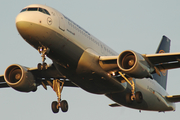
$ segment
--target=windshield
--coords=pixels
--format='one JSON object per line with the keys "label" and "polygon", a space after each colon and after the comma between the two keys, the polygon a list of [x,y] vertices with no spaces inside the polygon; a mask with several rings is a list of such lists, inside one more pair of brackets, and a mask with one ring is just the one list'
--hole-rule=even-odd
{"label": "windshield", "polygon": [[25,8],[21,10],[21,12],[30,11],[38,11],[45,14],[50,15],[50,14],[47,10],[43,8],[31,7],[29,8]]}

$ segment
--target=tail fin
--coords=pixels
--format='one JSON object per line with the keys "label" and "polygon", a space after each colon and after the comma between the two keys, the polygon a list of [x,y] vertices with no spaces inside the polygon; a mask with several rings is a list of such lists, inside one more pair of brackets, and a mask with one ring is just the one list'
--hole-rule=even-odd
{"label": "tail fin", "polygon": [[[171,40],[165,36],[163,36],[161,41],[156,52],[157,53],[166,53],[170,52],[170,44]],[[153,77],[166,91],[167,79],[168,71],[166,70],[162,71],[161,72],[161,76],[160,76],[155,73],[154,72]]]}

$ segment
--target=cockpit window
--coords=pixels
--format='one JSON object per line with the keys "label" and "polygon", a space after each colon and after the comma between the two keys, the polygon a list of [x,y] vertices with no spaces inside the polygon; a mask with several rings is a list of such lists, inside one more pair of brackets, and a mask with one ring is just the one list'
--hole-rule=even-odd
{"label": "cockpit window", "polygon": [[27,10],[27,8],[25,8],[20,11],[23,12]]}
{"label": "cockpit window", "polygon": [[46,9],[33,7],[34,8],[25,8],[21,10],[21,12],[28,11],[39,11],[45,14],[50,15],[50,14]]}
{"label": "cockpit window", "polygon": [[39,7],[39,11],[46,14],[50,15],[50,14],[46,9],[40,8]]}
{"label": "cockpit window", "polygon": [[37,8],[28,8],[27,12],[28,11],[37,11],[39,9]]}

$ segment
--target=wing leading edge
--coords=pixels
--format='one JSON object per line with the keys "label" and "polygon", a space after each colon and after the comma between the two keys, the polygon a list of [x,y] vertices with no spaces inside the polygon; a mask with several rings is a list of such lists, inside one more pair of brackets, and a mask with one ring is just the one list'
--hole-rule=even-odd
{"label": "wing leading edge", "polygon": [[165,97],[167,101],[172,102],[180,102],[180,95],[174,95],[172,96],[167,96]]}
{"label": "wing leading edge", "polygon": [[[154,54],[141,54],[141,55],[148,63],[153,69],[154,67],[154,72],[157,72],[158,69],[158,71],[172,69],[176,68],[180,68],[180,52],[174,53],[164,53],[167,51],[161,51],[161,52]],[[118,66],[117,64],[117,60],[119,56],[100,56],[99,58],[99,62],[101,66],[104,70],[108,72],[109,71],[114,71],[118,70],[122,71],[121,70]],[[171,41],[165,36],[163,36],[163,40],[164,39]]]}
{"label": "wing leading edge", "polygon": [[[62,77],[63,78],[65,77],[59,73],[56,69],[52,63],[50,66],[49,64],[47,69],[42,71],[37,69],[38,68],[26,68],[29,70],[27,71],[32,73],[34,77],[36,82],[37,82],[37,85],[42,85],[45,89],[46,87],[44,86],[48,85],[52,87],[53,86],[53,82],[52,78],[60,79],[60,81]],[[0,88],[5,88],[10,86],[6,83],[6,82],[4,78],[4,75],[0,75]],[[73,83],[68,79],[65,79],[65,81],[64,86],[71,87],[79,87]],[[64,81],[63,79],[62,81]]]}

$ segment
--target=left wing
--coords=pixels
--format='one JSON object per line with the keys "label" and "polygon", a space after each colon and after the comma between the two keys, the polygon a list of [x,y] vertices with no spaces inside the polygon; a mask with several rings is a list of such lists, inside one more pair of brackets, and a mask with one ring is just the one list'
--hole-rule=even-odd
{"label": "left wing", "polygon": [[138,78],[148,77],[152,78],[151,74],[156,72],[159,76],[161,76],[161,72],[166,72],[164,71],[170,69],[179,68],[180,66],[180,52],[176,53],[169,53],[170,48],[170,44],[171,40],[165,36],[163,36],[158,48],[156,52],[156,54],[140,54],[136,52],[131,50],[127,50],[122,52],[117,56],[100,56],[99,59],[99,63],[100,65],[105,71],[114,73],[115,72],[120,71],[125,73],[131,77]]}
{"label": "left wing", "polygon": [[[151,65],[158,68],[160,70],[166,70],[170,69],[179,68],[180,66],[180,52],[176,53],[165,53],[149,54],[142,54],[142,56],[149,64],[150,65]],[[117,63],[117,60],[119,56],[102,56],[99,58],[99,62],[102,68],[107,71],[120,70]]]}
{"label": "left wing", "polygon": [[155,54],[143,55],[145,58],[146,59],[148,60],[160,70],[166,70],[170,69],[179,68],[180,66],[180,62],[179,64],[180,60],[180,54],[179,52],[177,53],[159,53]]}
{"label": "left wing", "polygon": [[167,101],[172,102],[180,102],[180,95],[174,95],[172,96],[167,96],[165,97]]}

